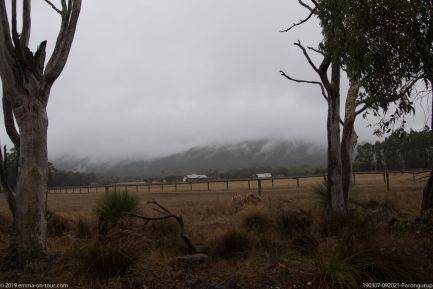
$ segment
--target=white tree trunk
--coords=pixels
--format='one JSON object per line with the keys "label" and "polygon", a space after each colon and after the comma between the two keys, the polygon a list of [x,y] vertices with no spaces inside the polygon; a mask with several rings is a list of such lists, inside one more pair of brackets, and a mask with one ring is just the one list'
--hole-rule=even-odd
{"label": "white tree trunk", "polygon": [[332,88],[328,96],[328,117],[327,122],[328,144],[328,179],[327,181],[328,193],[327,197],[328,201],[328,212],[346,213],[346,208],[342,186],[342,171],[340,137],[340,95],[339,91],[340,85],[340,66],[333,64],[332,69]]}
{"label": "white tree trunk", "polygon": [[45,106],[39,100],[37,96],[30,98],[26,98],[28,102],[23,104],[14,110],[21,137],[16,193],[15,240],[14,246],[16,251],[18,264],[32,270],[39,271],[47,259],[47,249],[46,238],[47,234],[46,223],[46,198],[48,174],[47,141],[47,136],[48,120]]}
{"label": "white tree trunk", "polygon": [[354,127],[356,116],[356,102],[360,86],[358,81],[351,81],[349,89],[346,100],[345,109],[345,116],[341,144],[342,177],[342,187],[344,195],[345,204],[348,206],[349,194],[351,189],[352,183],[352,166],[353,152],[357,142],[357,135],[355,131]]}

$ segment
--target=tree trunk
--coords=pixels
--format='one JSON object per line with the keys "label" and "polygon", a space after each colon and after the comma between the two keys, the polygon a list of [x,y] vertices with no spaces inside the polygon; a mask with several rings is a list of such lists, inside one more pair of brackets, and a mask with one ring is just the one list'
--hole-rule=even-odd
{"label": "tree trunk", "polygon": [[[432,169],[430,173],[429,178],[425,186],[423,191],[423,195],[421,207],[422,210],[428,210],[433,208],[433,163],[432,165]],[[430,81],[430,86],[432,90],[432,113],[433,111],[433,78],[431,78]],[[431,132],[433,138],[433,114],[431,117]]]}
{"label": "tree trunk", "polygon": [[351,189],[352,181],[352,165],[353,151],[356,145],[357,139],[357,135],[354,129],[354,127],[356,116],[356,102],[359,89],[359,83],[356,81],[353,82],[351,81],[349,89],[346,100],[345,109],[345,117],[342,136],[341,143],[341,151],[342,173],[342,188],[344,196],[344,200],[346,207],[348,206],[349,194]]}
{"label": "tree trunk", "polygon": [[46,238],[47,234],[46,221],[46,198],[48,174],[47,141],[47,136],[48,120],[46,110],[46,105],[42,102],[40,97],[33,96],[31,97],[27,96],[23,104],[15,108],[14,112],[20,132],[21,138],[16,191],[16,211],[14,231],[14,239],[11,245],[16,254],[16,260],[19,266],[35,271],[39,271],[47,265],[47,249]]}
{"label": "tree trunk", "polygon": [[342,213],[346,212],[346,208],[344,200],[344,196],[342,188],[342,177],[340,135],[340,91],[339,93],[340,85],[340,66],[333,63],[332,66],[332,86],[331,93],[328,94],[328,114],[327,123],[328,145],[328,168],[327,191],[328,212],[333,212]]}

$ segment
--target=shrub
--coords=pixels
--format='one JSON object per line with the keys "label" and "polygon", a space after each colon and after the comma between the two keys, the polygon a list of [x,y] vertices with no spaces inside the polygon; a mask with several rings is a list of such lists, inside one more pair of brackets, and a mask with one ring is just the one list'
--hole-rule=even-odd
{"label": "shrub", "polygon": [[113,277],[114,276],[123,275],[128,267],[135,263],[138,258],[137,254],[139,251],[133,242],[127,240],[117,241],[104,241],[97,240],[85,245],[78,250],[79,259],[83,269],[94,276],[101,278]]}
{"label": "shrub", "polygon": [[248,230],[257,231],[255,232],[263,233],[269,225],[270,223],[269,217],[263,212],[259,211],[252,211],[245,216],[243,220],[243,224],[246,228]]}
{"label": "shrub", "polygon": [[60,236],[64,235],[64,233],[70,229],[70,221],[67,219],[50,211],[47,211],[46,215],[47,221],[47,232],[49,235]]}
{"label": "shrub", "polygon": [[244,231],[234,230],[234,229],[227,232],[219,238],[214,246],[215,253],[219,256],[226,258],[240,257],[244,257],[249,254],[249,252],[252,247],[252,241],[247,233]]}
{"label": "shrub", "polygon": [[307,212],[303,210],[295,211],[284,210],[277,213],[275,221],[276,221],[276,226],[278,231],[282,237],[292,237],[296,234],[302,234],[306,233],[309,229],[313,221],[311,215]]}
{"label": "shrub", "polygon": [[126,192],[107,192],[103,198],[99,202],[95,210],[98,217],[102,217],[106,220],[112,222],[117,222],[120,217],[125,213],[134,213],[138,211],[139,201],[139,197],[130,195]]}

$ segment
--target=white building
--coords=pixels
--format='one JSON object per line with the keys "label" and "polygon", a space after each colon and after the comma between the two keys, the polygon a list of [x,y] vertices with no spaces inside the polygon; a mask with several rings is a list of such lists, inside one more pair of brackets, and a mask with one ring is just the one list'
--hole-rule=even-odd
{"label": "white building", "polygon": [[183,182],[188,182],[199,181],[209,179],[209,177],[205,175],[191,174],[189,175],[187,175],[183,177]]}
{"label": "white building", "polygon": [[256,177],[259,179],[268,179],[272,178],[272,174],[270,173],[260,173],[256,174]]}

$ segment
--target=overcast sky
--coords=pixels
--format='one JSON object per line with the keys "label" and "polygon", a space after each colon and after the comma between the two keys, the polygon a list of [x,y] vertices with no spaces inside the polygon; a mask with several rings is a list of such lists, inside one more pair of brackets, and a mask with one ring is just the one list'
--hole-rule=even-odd
{"label": "overcast sky", "polygon": [[[319,143],[326,143],[326,105],[317,87],[289,82],[279,75],[281,69],[295,77],[313,79],[318,78],[307,65],[302,55],[292,44],[299,39],[306,44],[314,46],[320,41],[320,29],[316,20],[288,33],[278,33],[280,29],[285,28],[308,13],[294,0],[135,0],[83,0],[82,11],[74,43],[66,68],[53,87],[48,107],[49,125],[49,154],[51,158],[62,156],[91,156],[96,159],[150,158],[184,150],[199,145],[265,138],[277,138],[312,141]],[[40,41],[47,39],[50,50],[54,44],[60,18],[43,0],[34,0],[31,46],[33,51]],[[366,128],[367,122],[360,120],[357,124],[361,142],[374,139],[371,128]],[[422,127],[427,119],[419,109],[416,118],[408,117],[409,122],[416,128]],[[3,143],[6,137],[4,131],[1,135]]]}

